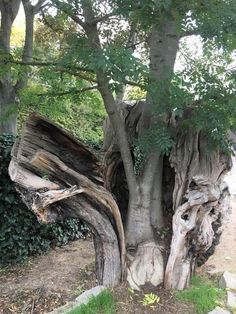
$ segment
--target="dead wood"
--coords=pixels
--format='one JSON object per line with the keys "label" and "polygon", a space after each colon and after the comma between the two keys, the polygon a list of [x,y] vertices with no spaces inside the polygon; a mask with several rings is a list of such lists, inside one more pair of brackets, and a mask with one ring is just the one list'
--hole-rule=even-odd
{"label": "dead wood", "polygon": [[9,170],[12,180],[16,182],[23,200],[30,209],[34,211],[40,221],[47,223],[68,217],[73,217],[82,219],[89,225],[94,235],[95,248],[96,254],[96,264],[98,279],[101,284],[112,286],[116,285],[121,279],[125,270],[124,263],[125,248],[124,241],[124,232],[119,210],[113,197],[103,186],[103,180],[101,163],[95,154],[85,145],[75,140],[72,136],[62,129],[40,116],[33,114],[27,121],[22,134],[21,139],[16,142],[12,151],[12,159]]}

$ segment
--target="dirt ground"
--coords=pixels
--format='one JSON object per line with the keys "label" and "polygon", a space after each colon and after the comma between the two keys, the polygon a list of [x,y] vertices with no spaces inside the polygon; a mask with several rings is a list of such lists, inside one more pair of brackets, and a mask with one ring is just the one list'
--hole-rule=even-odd
{"label": "dirt ground", "polygon": [[[92,240],[78,240],[62,248],[58,248],[51,250],[49,254],[36,257],[29,260],[25,265],[12,267],[5,269],[0,269],[0,314],[44,314],[61,305],[73,299],[84,291],[96,285],[96,281],[94,273],[94,250]],[[145,307],[140,302],[143,298],[143,293],[137,294],[130,293],[127,286],[123,285],[114,290],[114,294],[117,301],[117,313],[140,314],[152,313],[167,314],[194,314],[193,308],[188,304],[176,301],[173,295],[160,288],[154,291],[146,289],[146,292],[153,292],[160,297],[160,301],[158,305],[154,307]],[[214,273],[226,270],[236,272],[236,200],[232,201],[232,213],[222,235],[220,244],[217,248],[215,253],[203,267],[204,270]]]}
{"label": "dirt ground", "polygon": [[51,250],[49,254],[40,256],[30,259],[26,265],[11,267],[0,272],[0,314],[14,313],[19,314],[46,313],[62,304],[74,298],[86,289],[93,287],[96,283],[94,272],[94,250],[92,240],[81,240],[71,243],[64,247]]}
{"label": "dirt ground", "polygon": [[[97,285],[94,273],[94,250],[92,240],[78,240],[62,248],[57,248],[46,255],[39,256],[32,259],[25,265],[12,267],[0,270],[0,314],[44,314],[63,304],[73,299],[87,289]],[[144,296],[143,293],[130,293],[127,285],[122,285],[113,291],[117,304],[117,314],[144,314],[149,313],[170,314],[195,314],[190,305],[177,302],[171,294],[166,292],[162,288],[154,291],[146,286],[145,293],[152,292],[156,294],[160,297],[160,302],[156,307],[142,306],[141,302]]]}
{"label": "dirt ground", "polygon": [[226,271],[228,271],[236,273],[236,200],[235,196],[231,203],[232,205],[232,212],[229,217],[224,227],[224,230],[221,237],[220,242],[215,251],[214,255],[212,255],[204,266],[205,269],[210,273],[216,273]]}

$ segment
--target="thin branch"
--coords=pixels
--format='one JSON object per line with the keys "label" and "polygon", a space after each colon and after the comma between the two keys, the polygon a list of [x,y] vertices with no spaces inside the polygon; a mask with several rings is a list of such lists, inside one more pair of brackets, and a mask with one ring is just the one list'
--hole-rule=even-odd
{"label": "thin branch", "polygon": [[89,82],[97,83],[97,80],[91,77],[76,71],[87,72],[92,74],[94,72],[90,69],[89,69],[81,67],[77,67],[73,66],[69,67],[65,67],[59,66],[59,64],[58,62],[48,61],[50,62],[45,62],[31,61],[27,62],[18,60],[9,60],[11,61],[6,61],[5,64],[10,63],[25,66],[43,66],[41,67],[53,66],[55,71],[59,71],[60,72],[69,74],[80,78],[85,80]]}
{"label": "thin branch", "polygon": [[127,45],[125,48],[135,50],[136,47],[141,44],[146,42],[146,40],[143,40],[141,41]]}
{"label": "thin branch", "polygon": [[128,85],[138,87],[144,90],[145,90],[146,86],[145,88],[145,85],[132,81],[126,80],[124,80],[123,83]]}
{"label": "thin branch", "polygon": [[79,25],[84,29],[85,29],[86,25],[82,20],[82,19],[78,18],[80,17],[70,9],[65,7],[64,5],[62,6],[60,1],[56,0],[52,1],[58,6],[58,8],[69,16],[73,21]]}
{"label": "thin branch", "polygon": [[[4,62],[6,63],[10,63],[25,66],[40,66],[44,67],[51,66],[55,67],[55,70],[70,74],[76,76],[80,77],[88,81],[95,82],[96,84],[97,80],[90,77],[84,75],[84,74],[76,72],[74,70],[91,73],[91,74],[95,72],[91,69],[84,67],[73,66],[67,67],[69,66],[65,67],[60,66],[60,63],[56,61],[47,61],[49,62],[34,61],[26,62],[18,60],[11,60]],[[122,83],[132,86],[138,87],[142,89],[145,89],[145,85],[133,81],[125,80]]]}
{"label": "thin branch", "polygon": [[183,34],[182,32],[180,38],[183,38],[189,36],[198,35],[200,34],[196,31],[198,30],[186,30],[188,31],[184,31]]}
{"label": "thin branch", "polygon": [[[138,20],[136,20],[131,22],[129,33],[127,40],[126,49],[129,49],[133,53],[136,47],[133,45],[135,41],[137,33],[136,34],[137,30]],[[116,98],[116,102],[118,103],[122,103],[125,93],[125,82],[123,82],[123,85],[120,92],[117,93]],[[131,46],[131,48],[128,48],[128,46]]]}
{"label": "thin branch", "polygon": [[98,85],[93,85],[95,86],[86,87],[82,89],[76,90],[77,89],[72,89],[64,92],[52,93],[44,93],[36,94],[37,96],[41,96],[58,97],[63,96],[71,94],[78,94],[88,91],[93,90],[98,88]]}
{"label": "thin branch", "polygon": [[[50,61],[46,62],[42,61],[28,61],[14,60],[13,60],[6,61],[6,64],[9,63],[26,66],[26,65],[33,66],[43,66],[41,67],[48,66],[60,66],[60,62],[56,61]],[[89,73],[93,73],[95,72],[91,69],[84,67],[74,66],[75,65],[71,66],[66,66],[70,69],[72,68],[78,71],[89,72]]]}
{"label": "thin branch", "polygon": [[40,10],[48,4],[50,3],[44,3],[48,0],[38,0],[38,2],[34,5],[33,9],[33,13],[35,14],[39,13]]}
{"label": "thin branch", "polygon": [[96,24],[100,22],[102,22],[113,16],[115,16],[118,14],[115,12],[111,12],[109,13],[104,15],[96,18],[91,21],[90,23],[93,24],[95,23]]}

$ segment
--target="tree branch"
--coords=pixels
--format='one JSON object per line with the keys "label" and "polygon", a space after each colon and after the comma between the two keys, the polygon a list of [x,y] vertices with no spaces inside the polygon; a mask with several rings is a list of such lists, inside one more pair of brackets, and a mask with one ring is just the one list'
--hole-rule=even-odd
{"label": "tree branch", "polygon": [[134,42],[129,44],[126,44],[128,45],[124,48],[131,49],[132,49],[133,52],[137,46],[141,44],[146,42],[146,40],[143,40],[135,43]]}
{"label": "tree branch", "polygon": [[[8,60],[7,59],[6,64],[9,63],[26,66],[26,65],[33,66],[38,66],[42,67],[47,66],[60,66],[60,62],[58,61],[50,61],[46,62],[42,61],[36,61],[12,60]],[[91,69],[84,67],[72,66],[68,66],[67,64],[67,66],[69,69],[72,68],[79,71],[94,73],[95,72]]]}
{"label": "tree branch", "polygon": [[88,91],[96,89],[98,89],[98,85],[93,85],[95,86],[86,87],[82,89],[76,90],[78,89],[72,89],[67,91],[55,93],[46,93],[36,94],[37,96],[41,96],[58,97],[63,96],[71,94],[78,94]]}
{"label": "tree branch", "polygon": [[7,53],[10,53],[10,41],[11,31],[12,25],[15,19],[18,12],[21,1],[19,0],[9,1],[5,1],[1,0],[0,3],[0,11],[1,15],[0,24],[1,24],[0,29],[0,44],[1,50],[2,50]]}
{"label": "tree branch", "polygon": [[38,0],[38,2],[34,5],[33,10],[35,16],[38,12],[39,13],[40,10],[48,4],[50,3],[47,3],[47,0]]}
{"label": "tree branch", "polygon": [[[134,52],[135,48],[135,46],[133,46],[136,36],[136,32],[138,21],[134,20],[136,21],[132,21],[130,26],[129,35],[127,41],[126,48],[131,45],[133,47],[128,49]],[[122,103],[125,93],[125,88],[124,84],[127,84],[124,82],[123,81],[123,85],[120,92],[116,94],[116,100],[118,103]]]}
{"label": "tree branch", "polygon": [[188,30],[186,31],[182,33],[181,32],[180,38],[183,38],[189,36],[198,35],[200,34],[196,31],[198,30]]}
{"label": "tree branch", "polygon": [[[128,185],[129,189],[130,195],[134,196],[136,193],[137,183],[134,171],[133,161],[125,129],[124,122],[121,118],[119,111],[116,105],[116,102],[112,93],[109,87],[109,80],[103,70],[97,70],[97,79],[99,87],[98,88],[100,92],[104,102],[105,107],[112,125],[114,129],[117,139],[119,147],[123,162]],[[97,24],[90,24],[95,19],[93,10],[91,0],[81,0],[82,8],[86,24],[87,25],[85,29],[88,38],[89,44],[91,49],[96,50],[101,50],[102,48],[97,27]]]}
{"label": "tree branch", "polygon": [[109,13],[104,15],[96,18],[91,21],[90,23],[92,24],[96,24],[100,22],[102,22],[113,16],[116,16],[117,15],[116,12],[111,12]]}
{"label": "tree branch", "polygon": [[[92,74],[94,73],[92,69],[89,69],[81,67],[77,67],[71,66],[71,68],[68,68],[59,66],[59,62],[54,61],[56,62],[51,61],[47,62],[29,61],[11,60],[9,60],[4,61],[5,64],[9,63],[18,65],[27,66],[43,66],[41,67],[53,66],[55,71],[56,71],[69,74],[80,78],[89,82],[97,83],[97,80],[82,73],[77,72],[76,70],[83,72],[87,72]],[[15,88],[19,88],[19,84],[18,86]]]}
{"label": "tree branch", "polygon": [[69,16],[73,21],[79,25],[80,25],[84,30],[86,26],[85,23],[81,20],[83,19],[80,19],[78,15],[71,10],[73,9],[69,9],[71,8],[65,6],[65,2],[64,5],[61,5],[61,2],[57,0],[52,1],[55,3],[58,8]]}
{"label": "tree branch", "polygon": [[138,87],[144,90],[146,89],[145,85],[132,81],[126,80],[124,80],[123,83],[128,85]]}
{"label": "tree branch", "polygon": [[[25,21],[26,25],[25,30],[25,41],[23,50],[22,61],[25,62],[29,62],[32,60],[33,48],[34,25],[34,19],[35,15],[34,12],[34,8],[29,0],[22,0],[23,5],[25,14]],[[17,91],[23,88],[27,83],[27,81],[28,71],[26,70],[21,77],[20,77],[15,85],[15,90]]]}

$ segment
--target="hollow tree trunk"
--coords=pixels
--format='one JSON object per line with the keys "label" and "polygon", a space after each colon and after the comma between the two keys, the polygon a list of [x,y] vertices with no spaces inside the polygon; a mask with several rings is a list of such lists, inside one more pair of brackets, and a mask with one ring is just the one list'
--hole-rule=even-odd
{"label": "hollow tree trunk", "polygon": [[[110,286],[116,285],[123,279],[127,278],[131,286],[137,290],[148,281],[155,286],[164,281],[166,287],[182,289],[187,286],[191,275],[197,265],[204,262],[212,253],[221,233],[223,221],[229,207],[228,189],[223,180],[223,176],[230,168],[230,158],[219,151],[208,153],[206,137],[200,132],[183,134],[176,128],[176,144],[170,155],[164,157],[163,170],[162,201],[166,210],[165,223],[169,224],[167,217],[171,217],[173,229],[171,245],[166,241],[159,245],[160,241],[153,216],[157,208],[152,204],[156,189],[147,187],[140,180],[137,186],[137,195],[134,199],[129,195],[119,150],[114,137],[105,142],[110,144],[103,147],[102,161],[86,146],[76,140],[69,134],[46,119],[33,114],[26,124],[20,140],[15,143],[12,153],[12,159],[9,169],[10,176],[17,184],[17,188],[27,206],[34,211],[40,221],[53,222],[66,217],[75,217],[84,220],[90,227],[94,235],[97,275],[100,283]],[[124,103],[123,114],[129,136],[130,147],[138,128],[142,102],[129,106]],[[129,225],[127,208],[132,205],[134,215],[131,220],[136,223]],[[170,257],[166,265],[163,252]],[[107,128],[107,134],[111,135],[111,129]],[[154,211],[152,216],[150,209]]]}

